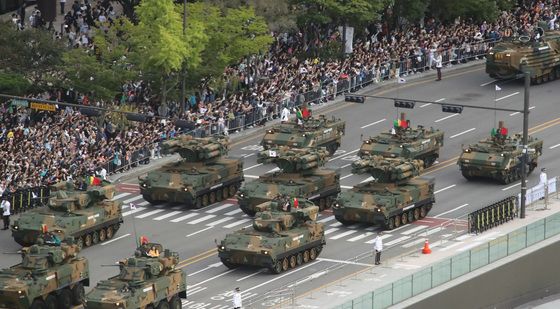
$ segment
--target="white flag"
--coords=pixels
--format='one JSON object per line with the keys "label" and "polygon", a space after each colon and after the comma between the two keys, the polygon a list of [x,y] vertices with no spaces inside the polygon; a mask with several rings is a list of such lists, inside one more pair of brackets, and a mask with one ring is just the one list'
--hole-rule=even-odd
{"label": "white flag", "polygon": [[136,209],[136,205],[135,204],[131,202],[130,205],[130,209],[135,210]]}
{"label": "white flag", "polygon": [[277,157],[277,155],[276,151],[272,150],[269,150],[269,156],[272,157]]}
{"label": "white flag", "polygon": [[502,89],[497,85],[495,85],[495,89],[496,91],[500,91]]}
{"label": "white flag", "polygon": [[399,76],[398,81],[399,85],[401,83],[406,83],[406,80],[404,78],[400,77]]}

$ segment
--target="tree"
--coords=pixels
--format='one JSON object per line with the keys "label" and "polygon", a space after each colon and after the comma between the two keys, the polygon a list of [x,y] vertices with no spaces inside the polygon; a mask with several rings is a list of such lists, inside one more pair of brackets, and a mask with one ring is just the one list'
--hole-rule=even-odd
{"label": "tree", "polygon": [[444,22],[451,22],[458,17],[465,19],[470,18],[478,22],[484,21],[493,22],[498,17],[500,8],[504,8],[506,8],[511,2],[507,0],[500,1],[500,7],[498,5],[496,1],[480,0],[432,0],[430,4],[430,11],[433,16]]}
{"label": "tree", "polygon": [[23,95],[27,95],[29,90],[31,90],[31,84],[23,75],[14,73],[0,73],[0,93],[23,96]]}
{"label": "tree", "polygon": [[324,25],[333,23],[339,25],[345,23],[351,26],[358,26],[378,20],[380,16],[379,14],[389,1],[387,0],[291,0],[300,13],[298,17],[298,25],[305,27],[314,24]]}
{"label": "tree", "polygon": [[230,8],[237,8],[249,6],[253,7],[256,15],[261,16],[264,18],[269,28],[273,31],[288,31],[296,29],[296,13],[291,9],[290,0],[205,0],[205,2],[218,6],[222,10]]}
{"label": "tree", "polygon": [[399,19],[403,19],[411,23],[416,24],[422,19],[423,19],[430,3],[430,0],[395,0],[392,12],[393,20],[393,26],[395,27],[399,25]]}

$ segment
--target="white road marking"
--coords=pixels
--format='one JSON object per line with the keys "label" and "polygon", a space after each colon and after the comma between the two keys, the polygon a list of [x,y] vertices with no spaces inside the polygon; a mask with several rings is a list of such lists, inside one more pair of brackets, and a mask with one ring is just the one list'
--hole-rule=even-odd
{"label": "white road marking", "polygon": [[132,214],[145,210],[147,209],[142,207],[137,207],[136,209],[124,212],[123,215],[123,217],[125,217]]}
{"label": "white road marking", "polygon": [[421,243],[425,242],[425,239],[419,239],[412,241],[401,246],[401,247],[406,248],[408,248],[418,244]]}
{"label": "white road marking", "polygon": [[353,150],[349,152],[343,154],[334,158],[329,159],[329,162],[334,160],[342,158],[349,155],[351,153],[359,151],[361,149],[356,149],[354,150]]}
{"label": "white road marking", "polygon": [[334,236],[329,239],[333,240],[339,239],[341,238],[357,232],[356,230],[350,230],[345,232],[344,232]]}
{"label": "white road marking", "polygon": [[477,128],[473,128],[466,130],[457,134],[450,136],[450,139],[467,133],[475,130]]}
{"label": "white road marking", "polygon": [[252,175],[246,175],[245,173],[244,177],[254,179],[258,179],[259,177],[260,176]]}
{"label": "white road marking", "polygon": [[254,276],[261,273],[265,271],[267,269],[262,269],[254,273],[238,279],[236,281],[238,282]]}
{"label": "white road marking", "polygon": [[361,234],[352,238],[347,240],[347,241],[351,242],[355,242],[356,241],[367,237],[372,235],[374,233],[370,232],[366,232],[366,233]]}
{"label": "white road marking", "polygon": [[155,209],[157,210],[153,210],[146,213],[141,214],[143,215],[136,216],[136,218],[145,218],[147,217],[161,212],[165,210],[163,209]]}
{"label": "white road marking", "polygon": [[260,163],[255,165],[242,169],[244,170],[242,171],[248,171],[246,170],[252,169],[256,167],[264,165],[262,164],[264,163]]}
{"label": "white road marking", "polygon": [[520,93],[519,92],[515,92],[513,93],[500,98],[495,99],[496,102],[502,100],[516,95]]}
{"label": "white road marking", "polygon": [[441,227],[437,227],[433,229],[427,231],[425,235],[428,236],[435,233],[442,231],[444,229]]}
{"label": "white road marking", "polygon": [[220,262],[216,262],[218,263],[211,264],[204,268],[198,271],[189,274],[186,276],[192,276],[202,272],[209,269],[218,267],[222,265],[222,263]]}
{"label": "white road marking", "polygon": [[386,243],[385,245],[387,246],[391,246],[393,245],[401,242],[411,238],[410,236],[403,236],[401,237]]}
{"label": "white road marking", "polygon": [[401,234],[406,235],[408,235],[427,228],[430,227],[425,225],[421,225],[416,227],[415,227],[411,229],[401,233]]}
{"label": "white road marking", "polygon": [[100,244],[103,246],[116,241],[129,236],[132,235],[128,233],[126,234],[113,239],[107,241]]}
{"label": "white road marking", "polygon": [[182,213],[182,211],[173,211],[169,213],[168,213],[153,219],[154,220],[155,220],[159,221],[169,217],[174,216],[178,214]]}
{"label": "white road marking", "polygon": [[244,223],[251,220],[252,219],[241,219],[237,221],[232,223],[225,226],[223,227],[226,228],[231,228]]}
{"label": "white road marking", "polygon": [[289,275],[291,275],[303,270],[316,264],[322,262],[319,260],[317,260],[313,262],[301,267],[298,267],[284,274],[279,276],[275,276],[274,278],[254,286],[245,290],[246,292],[254,290],[259,288],[270,283],[280,279]]}
{"label": "white road marking", "polygon": [[555,145],[548,148],[550,149],[553,149],[559,147],[560,147],[560,144]]}
{"label": "white road marking", "polygon": [[444,117],[435,121],[436,123],[451,118],[459,115],[458,113],[454,113],[454,114]]}
{"label": "white road marking", "polygon": [[197,224],[203,221],[205,221],[212,218],[216,217],[216,215],[206,215],[206,216],[196,219],[192,221],[188,222],[188,224]]}
{"label": "white road marking", "polygon": [[280,171],[280,168],[276,167],[276,168],[270,170],[266,173],[272,173],[273,172]]}
{"label": "white road marking", "polygon": [[205,287],[203,288],[197,289],[197,290],[193,292],[192,289],[190,292],[189,290],[189,295],[193,295],[194,294],[202,291],[207,289],[207,287]]}
{"label": "white road marking", "polygon": [[465,234],[465,235],[460,236],[456,238],[455,239],[455,240],[460,241],[464,240],[473,236],[469,234]]}
{"label": "white road marking", "polygon": [[337,222],[330,225],[332,227],[338,227],[342,225],[342,223],[341,222]]}
{"label": "white road marking", "polygon": [[[394,235],[389,234],[385,234],[381,236],[382,241],[383,240],[392,236]],[[372,239],[364,243],[370,244],[374,243],[375,239],[375,238]]]}
{"label": "white road marking", "polygon": [[439,214],[435,216],[432,217],[437,218],[441,217],[441,216],[457,210],[465,207],[469,205],[468,203],[462,205],[447,211]]}
{"label": "white road marking", "polygon": [[209,278],[203,281],[197,283],[191,286],[191,288],[198,286],[207,282],[215,279],[226,275],[238,269],[232,269],[227,271],[226,271],[215,276]]}
{"label": "white road marking", "polygon": [[363,129],[376,124],[380,123],[384,121],[386,121],[385,117],[384,119],[379,120],[369,124],[362,126],[361,129]]}
{"label": "white road marking", "polygon": [[[522,114],[519,112],[515,112],[510,114],[509,115],[509,116],[513,116],[518,114]],[[529,110],[531,110],[535,108],[535,106],[531,106],[530,108],[529,106]]]}
{"label": "white road marking", "polygon": [[145,201],[140,203],[139,202],[138,206],[146,206],[150,204],[149,202]]}
{"label": "white road marking", "polygon": [[123,204],[127,204],[129,203],[137,200],[143,198],[142,195],[138,195],[138,196],[133,197],[123,201]]}
{"label": "white road marking", "polygon": [[441,98],[435,101],[436,102],[440,102],[444,100],[445,100],[445,98]]}
{"label": "white road marking", "polygon": [[183,221],[187,219],[198,215],[198,213],[190,213],[186,215],[172,220],[170,222],[176,223],[179,222]]}
{"label": "white road marking", "polygon": [[246,158],[250,157],[254,155],[256,155],[256,153],[253,153],[245,155],[242,157]]}
{"label": "white road marking", "polygon": [[341,188],[344,189],[351,189],[354,187],[350,186],[342,186],[341,184]]}
{"label": "white road marking", "polygon": [[338,260],[325,258],[317,258],[317,260],[321,261],[337,263],[343,264],[356,265],[370,267],[374,266],[375,265],[369,264],[361,263],[349,261],[342,260]]}
{"label": "white road marking", "polygon": [[342,169],[347,167],[351,165],[351,163],[349,164],[347,164],[340,167]]}
{"label": "white road marking", "polygon": [[456,186],[456,184],[454,184],[449,186],[448,186],[444,188],[438,190],[433,193],[436,194],[448,189],[452,188]]}
{"label": "white road marking", "polygon": [[351,174],[341,177],[340,180],[341,180],[345,179],[354,175],[355,174],[349,173]]}
{"label": "white road marking", "polygon": [[224,222],[227,221],[234,219],[233,217],[226,217],[224,218],[223,218],[219,220],[211,222],[206,224],[208,226],[215,226]]}
{"label": "white road marking", "polygon": [[116,200],[120,199],[127,196],[131,194],[132,193],[126,192],[119,194],[113,197],[112,199],[113,201]]}
{"label": "white road marking", "polygon": [[335,216],[331,216],[324,218],[320,220],[318,220],[318,222],[322,222],[322,223],[330,221],[335,219]]}
{"label": "white road marking", "polygon": [[481,84],[480,86],[483,87],[491,84],[497,82],[497,80],[492,80],[494,81],[490,81],[486,83]]}
{"label": "white road marking", "polygon": [[520,185],[522,183],[520,182],[509,186],[505,188],[500,189],[503,191],[505,191]]}
{"label": "white road marking", "polygon": [[426,107],[432,105],[432,103],[426,103],[422,105],[421,104],[420,108]]}
{"label": "white road marking", "polygon": [[186,237],[189,237],[200,233],[210,229],[212,228],[212,226],[208,226],[208,227],[198,231],[194,232],[190,234],[186,235]]}
{"label": "white road marking", "polygon": [[327,235],[336,231],[340,229],[337,228],[331,228],[327,230],[324,232],[324,235]]}
{"label": "white road marking", "polygon": [[364,183],[369,182],[374,180],[374,177],[371,176],[362,181],[359,183]]}
{"label": "white road marking", "polygon": [[219,206],[210,210],[206,211],[206,213],[213,213],[229,207],[234,205],[235,204],[227,203],[226,204]]}
{"label": "white road marking", "polygon": [[243,211],[239,208],[237,209],[236,209],[232,211],[226,213],[224,214],[230,216],[241,212]]}

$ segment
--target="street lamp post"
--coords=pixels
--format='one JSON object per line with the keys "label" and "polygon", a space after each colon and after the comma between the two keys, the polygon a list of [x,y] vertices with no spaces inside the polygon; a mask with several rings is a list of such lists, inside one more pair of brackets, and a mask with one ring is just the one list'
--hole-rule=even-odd
{"label": "street lamp post", "polygon": [[[186,74],[186,65],[184,62],[182,66],[181,79],[181,96],[180,100],[181,108],[180,107],[181,112],[185,112],[185,98],[186,92],[185,94],[186,88],[185,82]],[[187,6],[187,0],[184,0],[183,3],[183,36],[185,36],[186,32],[186,26]]]}
{"label": "street lamp post", "polygon": [[523,135],[522,139],[523,147],[522,163],[521,170],[521,190],[520,213],[520,218],[525,218],[526,198],[527,183],[526,183],[528,148],[527,144],[528,142],[528,124],[529,112],[530,76],[529,72],[525,72],[524,75],[524,99],[523,122]]}

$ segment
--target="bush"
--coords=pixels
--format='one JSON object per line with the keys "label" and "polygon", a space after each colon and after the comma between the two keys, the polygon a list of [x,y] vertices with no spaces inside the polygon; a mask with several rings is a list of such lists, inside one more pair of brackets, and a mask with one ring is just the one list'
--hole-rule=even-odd
{"label": "bush", "polygon": [[4,73],[0,72],[0,93],[4,94],[17,95],[24,95],[28,93],[31,87],[31,83],[22,76],[23,75],[12,73]]}

